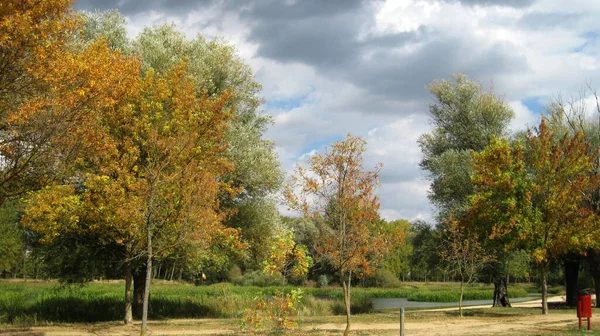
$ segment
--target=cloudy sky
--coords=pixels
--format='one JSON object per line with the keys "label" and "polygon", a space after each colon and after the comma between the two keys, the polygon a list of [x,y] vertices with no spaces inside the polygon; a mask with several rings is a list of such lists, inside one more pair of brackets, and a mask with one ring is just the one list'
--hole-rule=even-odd
{"label": "cloudy sky", "polygon": [[381,214],[388,219],[431,219],[434,211],[427,200],[428,176],[417,167],[421,157],[416,141],[420,134],[429,132],[428,105],[433,101],[426,87],[435,79],[449,78],[451,74],[461,72],[493,89],[512,106],[516,114],[511,129],[516,130],[537,124],[545,102],[559,94],[568,99],[578,96],[587,83],[600,90],[600,0],[395,0],[380,1],[340,0],[258,0],[254,1],[194,0],[78,0],[76,8],[88,10],[118,9],[128,19],[128,32],[134,38],[144,27],[171,21],[192,38],[199,33],[209,37],[220,36],[236,46],[239,53],[253,68],[259,82],[263,83],[264,110],[274,116],[276,123],[266,135],[275,141],[284,169],[292,171],[295,164],[350,133],[364,137],[369,142],[366,167],[374,167],[377,162],[384,162],[379,193],[382,203]]}

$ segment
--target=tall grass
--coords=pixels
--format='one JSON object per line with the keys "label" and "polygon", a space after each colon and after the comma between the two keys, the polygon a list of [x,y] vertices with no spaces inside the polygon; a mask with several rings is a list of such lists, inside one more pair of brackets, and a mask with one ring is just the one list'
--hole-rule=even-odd
{"label": "tall grass", "polygon": [[[32,325],[50,322],[92,322],[121,320],[123,316],[124,298],[124,282],[94,283],[84,286],[75,286],[63,287],[54,282],[9,282],[0,280],[0,323],[20,325]],[[207,286],[197,286],[181,283],[176,284],[158,282],[152,286],[150,309],[151,319],[176,318],[196,318],[209,317],[218,318],[241,317],[245,309],[250,308],[255,298],[278,295],[281,291],[281,287],[234,286],[230,284],[218,284]],[[458,302],[458,284],[430,284],[408,283],[399,288],[389,289],[356,287],[352,289],[352,313],[367,313],[373,310],[371,298],[407,298],[414,301],[445,302]],[[317,315],[344,314],[343,295],[341,288],[304,288],[305,295],[300,310],[301,315]],[[465,299],[491,299],[494,289],[490,286],[477,285],[469,286],[465,292]],[[526,286],[517,287],[513,286],[508,289],[511,297],[520,297],[527,296]]]}

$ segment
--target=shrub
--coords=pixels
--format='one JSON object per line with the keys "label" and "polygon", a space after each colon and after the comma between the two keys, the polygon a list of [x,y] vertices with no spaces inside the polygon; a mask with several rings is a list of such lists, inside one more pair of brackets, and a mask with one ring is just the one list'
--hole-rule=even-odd
{"label": "shrub", "polygon": [[329,280],[327,276],[323,274],[318,277],[317,286],[319,288],[327,287],[329,284]]}
{"label": "shrub", "polygon": [[243,275],[241,270],[239,266],[237,265],[233,265],[229,270],[227,274],[227,277],[228,281],[233,282],[233,280]]}
{"label": "shrub", "polygon": [[232,281],[235,285],[244,286],[256,286],[260,287],[277,286],[282,284],[282,276],[278,274],[268,275],[261,271],[254,271],[246,273],[242,276],[236,278]]}
{"label": "shrub", "polygon": [[369,287],[392,288],[398,288],[402,286],[401,281],[392,273],[388,270],[384,269],[379,269],[372,275],[367,278],[366,285]]}

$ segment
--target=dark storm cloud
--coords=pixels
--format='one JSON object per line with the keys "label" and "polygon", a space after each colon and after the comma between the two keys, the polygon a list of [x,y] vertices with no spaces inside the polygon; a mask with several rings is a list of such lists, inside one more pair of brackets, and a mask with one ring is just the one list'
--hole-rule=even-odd
{"label": "dark storm cloud", "polygon": [[[428,94],[425,86],[435,79],[457,72],[464,72],[476,79],[482,78],[486,80],[498,73],[506,74],[527,69],[526,61],[507,45],[482,46],[473,39],[448,37],[447,33],[423,27],[413,31],[373,36],[360,36],[362,30],[375,24],[373,5],[362,2],[354,2],[346,6],[340,4],[338,8],[332,5],[320,12],[308,5],[304,7],[280,5],[266,8],[252,7],[243,13],[242,17],[248,19],[252,18],[249,38],[258,45],[258,55],[284,63],[297,62],[315,67],[319,73],[349,82],[371,94],[387,99],[396,100],[409,99],[413,100],[426,98]],[[398,53],[398,49],[416,43],[420,44],[413,53]]]}
{"label": "dark storm cloud", "polygon": [[134,15],[152,10],[158,12],[163,12],[176,15],[184,15],[190,11],[215,3],[211,0],[148,0],[144,1],[136,0],[76,0],[75,4],[75,8],[88,11],[101,10],[101,11],[114,9],[118,9],[125,16]]}
{"label": "dark storm cloud", "polygon": [[[421,100],[429,96],[425,86],[435,79],[448,76],[452,73],[463,72],[475,79],[487,81],[498,74],[506,74],[527,70],[526,60],[508,45],[484,45],[472,36],[452,37],[451,32],[437,31],[423,26],[413,31],[372,35],[365,35],[364,32],[375,26],[376,2],[356,0],[299,0],[293,1],[273,0],[253,1],[189,0],[177,1],[155,0],[145,1],[123,0],[83,0],[77,3],[78,8],[89,10],[117,8],[125,15],[133,15],[152,10],[180,16],[193,9],[216,6],[224,12],[237,12],[248,27],[248,39],[256,44],[258,56],[282,63],[299,63],[311,66],[319,73],[334,79],[342,80],[386,101]],[[460,0],[465,5],[492,5],[501,3],[512,6],[531,4],[532,1],[512,0]],[[415,51],[407,52],[397,51],[409,45]],[[215,17],[211,24],[218,26],[221,18]]]}

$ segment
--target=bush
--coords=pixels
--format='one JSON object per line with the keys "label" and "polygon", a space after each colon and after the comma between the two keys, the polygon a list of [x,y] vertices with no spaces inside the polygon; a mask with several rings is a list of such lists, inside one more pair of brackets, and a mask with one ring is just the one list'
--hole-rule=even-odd
{"label": "bush", "polygon": [[329,280],[327,276],[323,274],[318,277],[317,286],[319,288],[327,287],[329,284]]}
{"label": "bush", "polygon": [[278,286],[282,285],[282,276],[278,274],[269,275],[261,271],[254,271],[246,273],[242,276],[237,277],[232,281],[235,285],[242,286],[255,286],[259,287]]}
{"label": "bush", "polygon": [[229,270],[227,276],[228,281],[233,282],[233,280],[243,275],[241,270],[239,266],[237,265],[233,265]]}
{"label": "bush", "polygon": [[369,287],[392,288],[398,288],[402,286],[401,281],[392,273],[388,270],[384,269],[379,269],[372,275],[367,278],[366,285]]}

